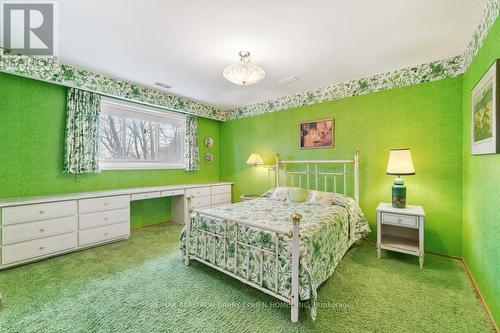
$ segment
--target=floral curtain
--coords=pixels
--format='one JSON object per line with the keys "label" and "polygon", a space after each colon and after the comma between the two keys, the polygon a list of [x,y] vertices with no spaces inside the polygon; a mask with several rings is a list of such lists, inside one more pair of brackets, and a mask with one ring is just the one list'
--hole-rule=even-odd
{"label": "floral curtain", "polygon": [[185,171],[194,171],[199,170],[200,165],[199,156],[198,136],[197,125],[197,117],[193,115],[187,115],[186,120],[186,131],[185,136],[186,140],[185,145]]}
{"label": "floral curtain", "polygon": [[99,129],[99,120],[101,100],[101,96],[94,93],[73,88],[69,88],[67,99],[67,109],[66,132],[65,145],[64,168],[64,172],[73,174],[90,173],[96,173],[100,172],[99,163],[99,139],[98,135]]}

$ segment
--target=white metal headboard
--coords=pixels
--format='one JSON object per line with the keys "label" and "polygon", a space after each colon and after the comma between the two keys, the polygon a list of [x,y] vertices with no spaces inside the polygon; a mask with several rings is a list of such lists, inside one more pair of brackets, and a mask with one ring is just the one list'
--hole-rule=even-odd
{"label": "white metal headboard", "polygon": [[[275,186],[278,187],[280,186],[303,187],[308,189],[321,190],[320,182],[323,186],[323,191],[328,192],[343,193],[347,196],[348,166],[353,165],[353,175],[354,189],[353,198],[359,205],[359,151],[355,151],[353,160],[279,160],[279,154],[276,155],[275,170]],[[337,166],[341,167],[339,171],[321,171],[319,167],[324,165]],[[305,170],[287,170],[287,165],[305,165]],[[338,192],[339,185],[337,179],[338,176],[342,185],[342,191]],[[332,187],[333,191],[328,191],[328,183],[333,180]],[[305,179],[305,186],[302,186],[303,176]],[[313,177],[314,181],[311,181],[311,176]],[[286,183],[290,180],[290,183]]]}

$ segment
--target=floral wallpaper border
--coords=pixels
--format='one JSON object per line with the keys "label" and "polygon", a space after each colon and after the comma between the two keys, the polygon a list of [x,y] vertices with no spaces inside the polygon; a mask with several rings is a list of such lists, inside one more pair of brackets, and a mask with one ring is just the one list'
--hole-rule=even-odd
{"label": "floral wallpaper border", "polygon": [[273,100],[233,109],[230,119],[235,119],[263,114],[329,101],[360,95],[421,83],[457,76],[463,73],[462,66],[462,56],[456,56],[451,58],[432,62],[391,72],[375,75],[371,77],[354,80],[332,85],[314,90],[286,96]]}
{"label": "floral wallpaper border", "polygon": [[479,25],[476,29],[473,34],[472,39],[469,43],[463,55],[464,59],[464,63],[463,66],[465,71],[469,66],[482,45],[488,34],[495,22],[500,13],[500,0],[489,0],[486,8],[484,11],[483,16]]}
{"label": "floral wallpaper border", "polygon": [[32,57],[17,55],[5,55],[0,47],[0,72],[4,72],[84,90],[94,92],[99,94],[167,109],[222,121],[226,119],[229,111],[221,109],[183,97],[170,94],[157,90],[120,80],[107,77],[84,69],[80,69],[69,65],[61,64],[52,58]]}
{"label": "floral wallpaper border", "polygon": [[113,78],[68,65],[58,63],[56,59],[5,55],[0,47],[0,71],[35,79],[90,91],[103,95],[145,104],[175,111],[223,121],[253,116],[329,101],[427,82],[453,77],[463,74],[480,48],[500,13],[500,0],[489,0],[480,23],[473,34],[472,38],[463,54],[449,58],[390,72],[375,75],[371,77],[344,82],[313,90],[299,93],[247,106],[235,108],[231,110],[219,108],[189,99]]}

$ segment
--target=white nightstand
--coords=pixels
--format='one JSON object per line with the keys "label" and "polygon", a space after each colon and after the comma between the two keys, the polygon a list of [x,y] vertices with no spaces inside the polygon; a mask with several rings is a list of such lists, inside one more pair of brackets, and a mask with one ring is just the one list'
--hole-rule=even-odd
{"label": "white nightstand", "polygon": [[390,250],[417,256],[419,257],[420,268],[423,268],[424,256],[424,224],[425,214],[424,209],[420,206],[413,206],[409,205],[405,208],[393,208],[391,204],[387,203],[380,203],[377,208],[377,251],[378,257],[380,260],[381,249]]}

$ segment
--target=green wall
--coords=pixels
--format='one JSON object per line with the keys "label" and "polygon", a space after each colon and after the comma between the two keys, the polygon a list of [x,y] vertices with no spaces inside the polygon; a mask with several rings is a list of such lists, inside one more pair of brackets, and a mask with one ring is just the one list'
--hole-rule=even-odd
{"label": "green wall", "polygon": [[[66,96],[67,88],[60,86],[2,73],[0,73],[0,198],[43,195],[63,193],[174,184],[219,181],[219,126],[217,121],[199,118],[199,135],[201,157],[207,150],[201,143],[204,137],[210,135],[215,139],[216,145],[209,150],[215,155],[215,161],[209,165],[202,161],[200,172],[187,172],[183,170],[104,171],[94,175],[82,175],[78,181],[74,175],[67,175],[62,172],[63,160]],[[170,216],[170,202],[168,198],[132,203],[132,226],[135,227],[168,220]]]}
{"label": "green wall", "polygon": [[496,322],[500,324],[500,155],[470,156],[470,93],[474,86],[491,65],[495,59],[500,58],[500,22],[498,18],[480,51],[463,77],[463,122],[464,126],[463,139],[464,172],[463,243],[463,257],[473,276]]}
{"label": "green wall", "polygon": [[[390,202],[390,188],[393,177],[384,175],[389,149],[396,147],[411,147],[417,175],[405,178],[408,188],[408,203],[423,205],[426,211],[426,250],[450,255],[463,256],[496,321],[500,322],[500,269],[500,155],[470,156],[469,118],[470,91],[494,60],[500,57],[500,22],[498,18],[482,48],[463,77],[443,80],[268,114],[221,123],[203,118],[199,119],[199,140],[210,134],[215,140],[215,147],[210,149],[216,160],[208,165],[203,162],[200,172],[187,172],[179,170],[105,171],[96,175],[70,176],[62,173],[66,91],[65,87],[0,73],[0,198],[28,196],[159,185],[216,181],[220,179],[236,182],[233,194],[234,202],[243,193],[260,193],[273,186],[274,174],[266,169],[250,167],[244,163],[252,151],[260,153],[268,164],[272,164],[277,151],[285,159],[338,159],[350,157],[355,149],[361,150],[361,205],[373,230],[370,238],[375,239],[375,208],[380,201]],[[336,118],[335,149],[298,150],[298,122],[329,117]],[[150,200],[133,202],[131,206],[132,226],[137,227],[165,221],[170,218],[170,201],[167,197]],[[208,150],[200,144],[201,157]]]}
{"label": "green wall", "polygon": [[[360,184],[361,194],[360,203],[373,231],[369,237],[376,239],[376,218],[375,209],[379,202],[390,202],[393,178],[385,173],[390,148],[411,147],[416,172],[416,176],[404,177],[408,187],[407,203],[422,205],[426,209],[425,249],[430,251],[460,256],[462,252],[462,119],[462,77],[449,79],[401,88],[252,117],[225,122],[220,125],[221,156],[228,156],[221,165],[221,179],[235,181],[233,200],[243,193],[262,193],[273,185],[273,174],[264,168],[250,167],[244,163],[252,151],[261,154],[267,164],[273,164],[274,153],[280,153],[282,159],[340,159],[351,158],[354,150],[360,150]],[[329,118],[336,118],[335,149],[298,150],[298,126],[300,121]]]}

